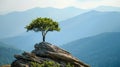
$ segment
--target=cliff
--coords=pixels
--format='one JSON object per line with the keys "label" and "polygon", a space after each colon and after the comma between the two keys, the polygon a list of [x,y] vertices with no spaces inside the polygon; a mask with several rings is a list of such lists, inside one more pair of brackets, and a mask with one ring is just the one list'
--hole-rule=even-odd
{"label": "cliff", "polygon": [[25,52],[21,54],[23,55],[17,55],[13,56],[17,59],[11,64],[11,67],[70,67],[68,66],[73,67],[89,67],[88,65],[80,61],[76,58],[74,57],[68,52],[56,46],[46,42],[42,42],[38,44],[35,44],[34,48],[35,46],[35,48],[31,53]]}

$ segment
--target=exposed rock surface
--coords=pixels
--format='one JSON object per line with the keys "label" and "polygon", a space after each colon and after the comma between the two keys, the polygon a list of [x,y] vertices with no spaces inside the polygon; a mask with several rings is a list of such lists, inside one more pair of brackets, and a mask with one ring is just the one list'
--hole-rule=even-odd
{"label": "exposed rock surface", "polygon": [[11,67],[31,67],[31,62],[35,62],[41,64],[45,61],[54,61],[55,63],[60,65],[60,67],[67,67],[65,66],[69,63],[75,67],[89,67],[89,66],[80,61],[76,58],[74,57],[68,52],[56,46],[46,42],[42,42],[38,44],[35,44],[35,49],[30,53],[25,52],[21,55],[17,55],[13,56],[18,60],[15,60],[11,65]]}

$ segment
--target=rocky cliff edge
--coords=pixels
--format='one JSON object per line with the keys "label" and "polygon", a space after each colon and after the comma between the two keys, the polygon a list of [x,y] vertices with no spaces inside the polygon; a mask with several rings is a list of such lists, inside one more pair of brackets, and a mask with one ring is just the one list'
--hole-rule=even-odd
{"label": "rocky cliff edge", "polygon": [[[80,61],[76,58],[74,57],[68,52],[56,46],[46,42],[42,42],[38,44],[35,44],[34,48],[35,46],[35,48],[31,53],[25,52],[21,54],[23,55],[17,55],[13,56],[17,59],[11,64],[11,67],[70,67],[68,66],[75,67],[89,67],[88,65]],[[47,66],[48,65],[50,66]]]}

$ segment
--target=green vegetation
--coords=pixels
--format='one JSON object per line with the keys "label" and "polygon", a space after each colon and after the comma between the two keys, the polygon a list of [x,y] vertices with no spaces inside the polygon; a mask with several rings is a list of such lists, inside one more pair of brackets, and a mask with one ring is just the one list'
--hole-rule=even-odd
{"label": "green vegetation", "polygon": [[[30,62],[30,67],[60,67],[60,64],[56,63],[53,61],[45,61],[41,64],[40,64],[36,62]],[[68,67],[73,67],[75,66],[69,63],[65,66]]]}
{"label": "green vegetation", "polygon": [[42,17],[38,18],[32,21],[30,24],[25,27],[27,30],[27,31],[32,30],[36,32],[37,32],[41,31],[42,33],[43,38],[43,42],[45,42],[45,37],[48,31],[60,31],[59,25],[58,22],[51,20],[53,19],[47,18],[40,18]]}
{"label": "green vegetation", "polygon": [[54,62],[55,61],[45,61],[41,64],[40,64],[36,62],[31,62],[30,61],[31,65],[30,67],[60,67],[60,65],[59,64]]}
{"label": "green vegetation", "polygon": [[69,63],[65,66],[68,67],[73,67],[75,66]]}

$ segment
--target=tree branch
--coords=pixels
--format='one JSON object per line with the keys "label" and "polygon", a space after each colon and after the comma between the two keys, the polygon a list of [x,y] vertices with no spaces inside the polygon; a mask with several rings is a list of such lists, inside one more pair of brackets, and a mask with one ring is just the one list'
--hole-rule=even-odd
{"label": "tree branch", "polygon": [[45,36],[47,34],[48,30],[45,32]]}
{"label": "tree branch", "polygon": [[44,36],[44,31],[42,31],[42,36]]}

